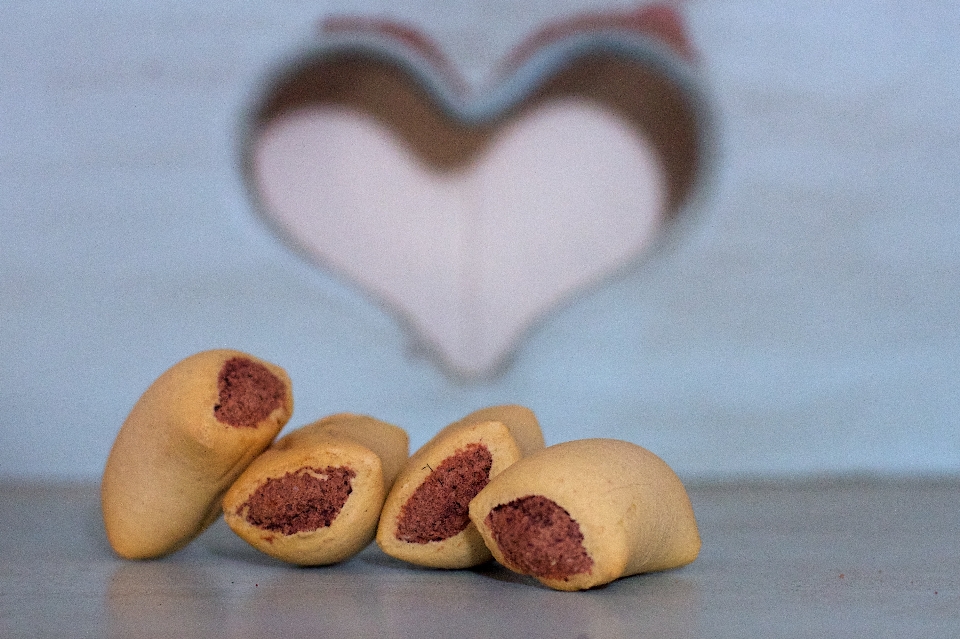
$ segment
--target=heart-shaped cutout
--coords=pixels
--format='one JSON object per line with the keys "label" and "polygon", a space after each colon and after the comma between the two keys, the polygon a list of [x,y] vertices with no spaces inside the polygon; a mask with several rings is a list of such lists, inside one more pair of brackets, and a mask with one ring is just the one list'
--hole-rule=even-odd
{"label": "heart-shaped cutout", "polygon": [[460,377],[479,378],[501,369],[525,331],[540,317],[573,294],[629,264],[655,241],[661,228],[678,214],[703,172],[704,111],[687,68],[689,51],[675,15],[658,9],[629,14],[585,17],[550,26],[517,48],[492,86],[472,95],[427,39],[398,25],[358,20],[328,22],[319,45],[282,69],[271,81],[255,114],[245,163],[263,212],[280,233],[314,261],[350,278],[403,316],[444,369]]}

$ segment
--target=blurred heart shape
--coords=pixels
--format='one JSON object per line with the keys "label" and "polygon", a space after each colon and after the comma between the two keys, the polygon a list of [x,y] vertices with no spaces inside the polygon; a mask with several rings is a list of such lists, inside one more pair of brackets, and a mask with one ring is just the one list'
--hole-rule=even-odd
{"label": "blurred heart shape", "polygon": [[309,260],[352,281],[397,315],[444,372],[461,379],[489,378],[505,368],[525,333],[559,304],[627,267],[657,242],[662,230],[684,210],[703,179],[708,128],[692,52],[675,9],[656,5],[627,13],[591,14],[549,25],[515,48],[489,86],[471,91],[434,44],[415,30],[395,23],[362,18],[338,18],[325,21],[316,46],[302,52],[271,76],[252,114],[244,159],[248,180],[263,216],[280,235]]}

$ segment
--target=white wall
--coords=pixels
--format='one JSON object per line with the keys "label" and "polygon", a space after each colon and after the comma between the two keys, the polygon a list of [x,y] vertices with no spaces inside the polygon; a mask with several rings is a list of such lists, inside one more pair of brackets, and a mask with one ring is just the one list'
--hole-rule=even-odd
{"label": "white wall", "polygon": [[260,73],[308,39],[318,17],[346,10],[381,13],[414,22],[434,36],[470,78],[480,78],[510,46],[540,24],[599,2],[396,3],[352,2],[59,2],[4,2],[0,11],[0,476],[97,479],[112,439],[134,400],[163,369],[192,352],[222,345],[246,350],[284,366],[294,379],[297,406],[291,427],[340,410],[370,413],[408,428],[416,447],[442,425],[482,405],[515,400],[538,411],[549,442],[588,436],[626,437],[657,452],[686,477],[835,472],[960,472],[960,100],[960,9],[956,3],[698,1],[683,4],[718,114],[720,167],[704,205],[671,248],[550,315],[522,345],[510,370],[491,383],[455,384],[414,351],[397,321],[357,290],[291,255],[257,218],[245,196],[237,169],[236,126]]}

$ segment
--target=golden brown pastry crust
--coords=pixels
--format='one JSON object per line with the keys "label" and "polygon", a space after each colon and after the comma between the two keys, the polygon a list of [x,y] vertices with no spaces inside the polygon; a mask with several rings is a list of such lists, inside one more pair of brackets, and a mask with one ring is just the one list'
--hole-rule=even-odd
{"label": "golden brown pastry crust", "polygon": [[324,565],[346,560],[372,542],[386,494],[408,454],[410,440],[403,429],[367,416],[343,413],[330,416],[300,428],[281,438],[260,455],[228,490],[223,500],[224,518],[233,531],[255,548],[280,560],[301,565]]}
{"label": "golden brown pastry crust", "polygon": [[466,508],[469,501],[485,483],[527,453],[544,447],[544,439],[533,411],[521,406],[505,405],[481,409],[444,428],[419,449],[405,464],[386,500],[377,531],[377,543],[386,554],[410,563],[437,568],[465,568],[488,561],[492,556],[468,516]]}
{"label": "golden brown pastry crust", "polygon": [[223,349],[202,352],[186,358],[163,373],[140,397],[122,426],[108,456],[101,482],[101,499],[104,522],[109,543],[121,557],[144,560],[165,555],[185,545],[219,517],[221,496],[243,469],[273,440],[292,414],[293,400],[290,379],[282,368],[239,351]]}
{"label": "golden brown pastry crust", "polygon": [[553,445],[518,462],[493,479],[470,504],[470,517],[498,562],[517,572],[531,574],[548,587],[560,590],[579,590],[601,585],[624,576],[679,567],[696,559],[701,543],[690,500],[679,478],[658,456],[635,444],[613,439],[587,439]]}

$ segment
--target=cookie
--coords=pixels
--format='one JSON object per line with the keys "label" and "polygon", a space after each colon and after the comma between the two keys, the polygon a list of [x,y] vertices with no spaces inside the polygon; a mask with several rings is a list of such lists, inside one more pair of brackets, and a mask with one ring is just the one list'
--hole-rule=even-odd
{"label": "cookie", "polygon": [[580,590],[602,585],[624,576],[679,567],[692,562],[698,555],[701,543],[691,503],[679,478],[658,456],[635,444],[614,439],[585,439],[554,445],[521,460],[490,481],[469,505],[470,518],[499,563],[516,572],[532,576],[548,587],[559,590]]}
{"label": "cookie", "polygon": [[433,568],[464,568],[488,561],[492,556],[469,518],[468,503],[495,476],[522,457],[544,447],[544,439],[538,422],[532,411],[521,406],[505,405],[479,410],[444,428],[414,454],[404,466],[386,500],[377,531],[377,544],[387,555],[412,563]]}
{"label": "cookie", "polygon": [[345,413],[330,416],[296,430],[276,441],[245,470],[227,492],[223,500],[224,518],[232,530],[253,547],[280,560],[301,565],[322,565],[340,562],[356,554],[372,541],[386,494],[408,456],[409,438],[403,429],[370,417]]}
{"label": "cookie", "polygon": [[101,485],[101,503],[107,538],[118,556],[133,559],[150,559],[168,554],[187,544],[219,516],[222,494],[254,458],[270,444],[288,420],[294,407],[290,379],[282,368],[242,352],[224,349],[201,352],[181,361],[162,374],[136,402],[116,437],[105,465]]}

